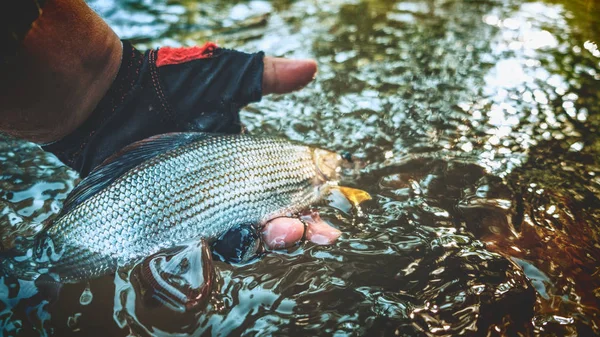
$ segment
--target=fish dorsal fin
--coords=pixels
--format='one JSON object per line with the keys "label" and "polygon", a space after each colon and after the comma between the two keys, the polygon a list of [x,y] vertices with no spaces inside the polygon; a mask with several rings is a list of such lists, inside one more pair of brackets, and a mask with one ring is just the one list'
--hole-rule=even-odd
{"label": "fish dorsal fin", "polygon": [[133,168],[150,159],[164,153],[179,147],[184,146],[197,141],[211,137],[211,134],[205,133],[170,133],[155,136],[130,144],[108,158],[96,168],[73,189],[66,200],[59,216],[63,216],[72,210],[80,204],[105,188],[117,179]]}

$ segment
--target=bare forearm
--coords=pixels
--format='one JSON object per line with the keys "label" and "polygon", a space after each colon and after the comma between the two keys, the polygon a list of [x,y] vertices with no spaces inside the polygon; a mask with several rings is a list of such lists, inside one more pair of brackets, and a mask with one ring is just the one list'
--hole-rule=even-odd
{"label": "bare forearm", "polygon": [[81,0],[48,0],[41,15],[27,34],[20,47],[18,59],[6,69],[0,69],[0,131],[28,140],[40,142],[50,142],[61,138],[77,128],[90,114],[109,88],[118,70],[122,51],[119,39],[106,23]]}

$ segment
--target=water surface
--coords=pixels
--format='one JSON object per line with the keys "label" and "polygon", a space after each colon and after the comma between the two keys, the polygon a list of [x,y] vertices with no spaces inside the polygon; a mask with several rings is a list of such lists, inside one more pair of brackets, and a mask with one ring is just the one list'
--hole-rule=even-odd
{"label": "water surface", "polygon": [[[498,1],[438,0],[404,1],[353,0],[291,1],[125,1],[97,0],[89,2],[123,38],[132,39],[140,48],[201,44],[210,39],[223,46],[278,56],[316,58],[320,68],[316,81],[300,92],[283,96],[270,96],[242,111],[242,119],[250,133],[271,134],[338,151],[350,151],[368,163],[358,176],[350,178],[344,184],[367,190],[374,198],[357,213],[333,201],[318,207],[323,218],[344,232],[338,243],[327,247],[308,244],[283,252],[273,252],[249,264],[235,265],[215,262],[214,285],[209,299],[186,313],[153,298],[144,298],[134,270],[62,288],[57,299],[42,297],[24,300],[34,289],[30,283],[4,277],[0,283],[0,329],[3,335],[137,335],[179,336],[183,335],[416,336],[587,336],[600,334],[600,245],[599,241],[600,207],[600,49],[600,2],[594,0]],[[28,224],[43,221],[57,213],[77,178],[73,172],[31,144],[3,140],[0,144],[0,222],[4,243],[19,234],[36,231]]]}

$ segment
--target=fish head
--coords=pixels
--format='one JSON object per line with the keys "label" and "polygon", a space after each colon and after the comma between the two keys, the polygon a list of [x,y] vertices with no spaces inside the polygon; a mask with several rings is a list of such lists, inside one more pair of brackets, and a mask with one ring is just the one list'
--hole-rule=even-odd
{"label": "fish head", "polygon": [[327,150],[316,148],[318,149],[313,149],[313,160],[315,164],[317,173],[317,182],[321,184],[328,182],[333,182],[338,181],[344,159],[341,155]]}

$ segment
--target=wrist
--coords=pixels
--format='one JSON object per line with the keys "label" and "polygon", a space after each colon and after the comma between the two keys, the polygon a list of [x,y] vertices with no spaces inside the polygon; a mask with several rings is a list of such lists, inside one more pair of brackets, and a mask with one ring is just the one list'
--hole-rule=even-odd
{"label": "wrist", "polygon": [[120,40],[107,24],[82,1],[48,0],[42,14],[34,23],[22,42],[19,52],[19,59],[3,74],[0,89],[0,131],[31,141],[46,143],[60,139],[74,130],[86,120],[108,90],[119,69],[122,53],[122,48]]}

